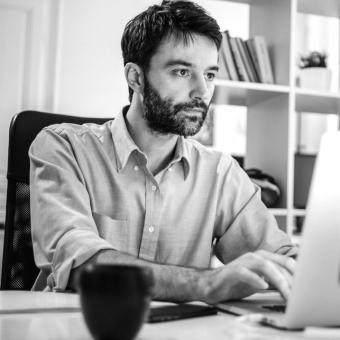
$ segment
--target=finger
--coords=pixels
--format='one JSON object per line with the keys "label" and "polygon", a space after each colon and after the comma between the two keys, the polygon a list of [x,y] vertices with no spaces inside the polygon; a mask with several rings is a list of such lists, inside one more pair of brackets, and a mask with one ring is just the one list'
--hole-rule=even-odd
{"label": "finger", "polygon": [[255,273],[246,268],[235,265],[227,265],[216,269],[212,273],[208,278],[208,281],[204,283],[205,290],[204,293],[204,301],[208,303],[213,304],[225,300],[240,298],[250,295],[260,290],[267,289],[269,284],[262,278],[261,278]]}
{"label": "finger", "polygon": [[260,250],[256,252],[257,254],[276,263],[287,270],[292,274],[294,274],[295,269],[296,265],[296,260],[290,257],[285,256],[280,254],[272,253],[267,251],[261,250]]}
{"label": "finger", "polygon": [[290,291],[290,285],[285,275],[279,270],[278,265],[271,261],[257,256],[259,257],[254,257],[254,259],[250,269],[254,271],[259,275],[264,277],[264,279],[276,288],[280,293],[284,299],[288,298]]}
{"label": "finger", "polygon": [[[288,284],[290,289],[291,289],[293,282],[293,275],[284,267],[280,265],[275,262],[272,261],[273,263],[280,272],[285,278]],[[272,285],[271,288],[273,288]]]}
{"label": "finger", "polygon": [[293,281],[293,277],[290,272],[289,272],[284,268],[280,266],[277,266],[278,269],[285,278],[288,283],[290,290],[292,287]]}
{"label": "finger", "polygon": [[[264,279],[260,277],[255,273],[244,267],[242,269],[238,267],[238,271],[236,275],[233,275],[233,282],[231,285],[230,289],[228,289],[228,293],[227,298],[230,299],[240,299],[249,296],[262,290],[268,288],[268,283]],[[226,298],[226,296],[223,297]]]}
{"label": "finger", "polygon": [[296,260],[290,257],[279,254],[273,253],[267,251],[261,250],[260,250],[256,252],[256,253],[263,257],[272,261],[284,268],[292,275],[294,274],[296,265]]}
{"label": "finger", "polygon": [[241,282],[246,284],[252,288],[256,290],[259,290],[268,289],[269,286],[265,279],[256,273],[244,267],[242,270],[239,270],[237,279]]}

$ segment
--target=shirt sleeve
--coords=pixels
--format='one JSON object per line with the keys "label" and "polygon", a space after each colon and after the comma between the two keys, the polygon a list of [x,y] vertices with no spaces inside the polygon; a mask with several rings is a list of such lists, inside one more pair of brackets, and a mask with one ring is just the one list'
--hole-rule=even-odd
{"label": "shirt sleeve", "polygon": [[297,247],[293,245],[287,234],[278,227],[275,217],[262,202],[260,188],[251,181],[248,176],[240,167],[234,159],[231,164],[225,171],[219,208],[217,234],[214,250],[215,254],[223,263],[227,263],[247,252],[252,252],[261,249],[289,256],[295,256],[297,253]]}
{"label": "shirt sleeve", "polygon": [[110,243],[99,237],[98,231],[92,215],[90,200],[86,188],[86,184],[73,152],[72,147],[68,140],[61,134],[61,130],[56,127],[42,130],[32,144],[29,151],[30,163],[30,192],[32,240],[35,260],[37,265],[41,270],[41,276],[47,277],[47,284],[54,290],[65,290],[68,282],[71,269],[79,266],[99,251],[103,249],[113,249]]}

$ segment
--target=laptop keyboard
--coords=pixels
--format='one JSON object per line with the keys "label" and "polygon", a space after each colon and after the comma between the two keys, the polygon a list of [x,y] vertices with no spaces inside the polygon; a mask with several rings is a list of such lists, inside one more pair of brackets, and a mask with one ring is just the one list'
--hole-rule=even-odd
{"label": "laptop keyboard", "polygon": [[263,305],[262,308],[267,309],[271,311],[277,312],[284,313],[286,308],[286,305],[280,304],[278,305]]}

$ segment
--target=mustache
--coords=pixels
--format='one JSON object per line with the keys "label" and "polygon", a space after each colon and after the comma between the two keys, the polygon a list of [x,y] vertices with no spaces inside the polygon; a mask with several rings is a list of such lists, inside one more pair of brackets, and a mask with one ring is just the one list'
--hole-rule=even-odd
{"label": "mustache", "polygon": [[209,107],[208,106],[207,104],[200,100],[193,100],[193,101],[185,103],[181,103],[174,105],[174,110],[176,113],[183,110],[190,109],[201,109],[205,112],[207,112]]}

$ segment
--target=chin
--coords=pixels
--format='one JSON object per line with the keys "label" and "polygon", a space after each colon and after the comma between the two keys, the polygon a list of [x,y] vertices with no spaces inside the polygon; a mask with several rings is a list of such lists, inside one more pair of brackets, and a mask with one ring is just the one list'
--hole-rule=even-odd
{"label": "chin", "polygon": [[201,127],[202,126],[197,127],[197,126],[193,127],[186,127],[184,130],[180,131],[179,135],[181,135],[185,137],[191,137],[195,135],[200,131]]}

